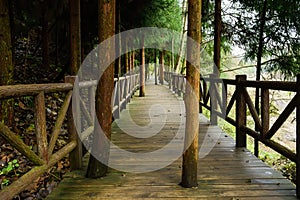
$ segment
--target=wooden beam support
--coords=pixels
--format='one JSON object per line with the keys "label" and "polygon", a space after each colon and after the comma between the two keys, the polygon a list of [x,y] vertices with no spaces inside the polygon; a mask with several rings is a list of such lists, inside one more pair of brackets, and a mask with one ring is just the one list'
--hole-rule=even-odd
{"label": "wooden beam support", "polygon": [[246,134],[245,132],[241,130],[241,127],[246,125],[246,103],[243,93],[242,95],[243,88],[239,83],[242,81],[246,81],[246,75],[240,75],[236,76],[237,85],[236,88],[237,95],[236,106],[236,124],[237,122],[236,131],[236,147],[245,147],[247,146],[246,142],[247,142],[246,138]]}
{"label": "wooden beam support", "polygon": [[55,123],[55,125],[52,131],[50,142],[49,141],[48,153],[49,157],[51,155],[53,151],[58,137],[60,133],[61,129],[63,123],[69,107],[72,95],[72,91],[70,91],[67,95],[61,109],[60,110],[57,119]]}
{"label": "wooden beam support", "polygon": [[[69,106],[69,107],[67,115],[67,124],[69,136],[70,141],[77,141],[77,145],[75,149],[69,154],[71,167],[72,170],[79,169],[82,167],[82,144],[78,135],[78,131],[81,131],[81,126],[80,107],[79,98],[74,98],[76,99],[72,99],[72,103]],[[75,82],[76,76],[69,76],[65,77],[65,82],[75,84]],[[73,90],[73,96],[75,96],[79,97],[79,92],[77,86],[77,90]],[[76,122],[77,126],[76,127],[75,122],[74,120],[76,120]],[[75,119],[74,116],[78,117]]]}
{"label": "wooden beam support", "polygon": [[48,162],[48,144],[47,140],[46,123],[46,113],[44,92],[40,92],[35,98],[35,126],[37,141],[38,150],[38,154],[44,161]]}
{"label": "wooden beam support", "polygon": [[273,136],[286,120],[288,118],[295,108],[297,103],[297,94],[290,102],[286,107],[284,110],[280,115],[268,132],[264,135],[264,138],[269,139]]}
{"label": "wooden beam support", "polygon": [[0,190],[0,194],[1,200],[11,200],[17,194],[21,192],[27,188],[29,184],[33,183],[35,181],[50,168],[76,147],[76,141],[72,141],[69,143],[64,147],[53,155],[51,157],[48,164],[43,165],[38,167],[35,167],[21,177],[10,185],[11,186],[7,187],[1,191]]}
{"label": "wooden beam support", "polygon": [[45,162],[30,149],[20,138],[21,137],[16,136],[8,127],[1,123],[0,124],[0,135],[10,144],[23,155],[25,156],[36,165],[43,165]]}

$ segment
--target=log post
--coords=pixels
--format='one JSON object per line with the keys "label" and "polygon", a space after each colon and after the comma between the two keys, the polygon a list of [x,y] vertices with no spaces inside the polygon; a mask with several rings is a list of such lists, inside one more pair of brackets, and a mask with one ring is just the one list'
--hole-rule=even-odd
{"label": "log post", "polygon": [[297,159],[296,166],[296,192],[298,199],[300,196],[300,74],[298,74],[297,77],[297,89],[298,87],[297,96],[296,114],[296,161]]}
{"label": "log post", "polygon": [[236,86],[237,97],[236,104],[236,147],[246,147],[246,133],[243,131],[241,129],[242,126],[246,125],[246,105],[245,98],[244,98],[242,90],[243,88],[240,84],[241,81],[245,81],[246,79],[246,75],[237,75],[236,78],[237,85]]}
{"label": "log post", "polygon": [[121,110],[120,105],[121,107],[121,102],[120,97],[121,99],[120,93],[121,95],[120,90],[120,88],[121,86],[119,78],[118,79],[116,83],[117,87],[117,90],[116,97],[115,97],[117,101],[117,106],[118,106],[117,110],[117,114],[116,118],[120,118],[120,114]]}
{"label": "log post", "polygon": [[217,85],[216,87],[217,82],[214,80],[219,76],[215,74],[210,74],[209,76],[210,82],[210,86],[209,90],[210,96],[210,105],[211,109],[210,118],[210,122],[212,125],[216,125],[218,124],[218,120],[216,112],[217,108],[217,90],[216,92]]}
{"label": "log post", "polygon": [[[76,141],[77,145],[75,149],[71,152],[70,152],[69,156],[71,168],[73,170],[80,169],[82,166],[82,144],[78,135],[77,131],[81,131],[80,109],[80,102],[79,98],[74,98],[76,99],[72,99],[72,102],[69,107],[67,116],[67,124],[69,136],[69,140],[72,141]],[[65,82],[68,83],[75,84],[75,82],[76,76],[68,76],[66,77],[65,78]],[[79,97],[79,91],[77,90],[73,90],[73,97],[75,96]],[[75,120],[74,116],[78,116]],[[77,127],[76,128],[75,121],[76,120]],[[72,107],[75,106],[75,108]]]}
{"label": "log post", "polygon": [[47,163],[48,161],[48,144],[47,140],[46,123],[46,113],[44,96],[44,92],[40,92],[35,98],[35,124],[37,141],[38,151],[39,156]]}
{"label": "log post", "polygon": [[168,72],[168,76],[167,74],[168,80],[168,84],[170,91],[172,87],[172,81],[171,83],[172,77],[172,72]]}
{"label": "log post", "polygon": [[[261,121],[262,125],[261,136],[263,139],[269,129],[270,113],[269,115],[270,110],[269,97],[269,89],[262,88],[261,93]],[[256,140],[255,144],[256,143],[254,151],[255,156],[259,157],[259,144],[257,139],[254,140]]]}
{"label": "log post", "polygon": [[92,86],[88,88],[89,102],[89,111],[91,115],[92,122],[94,122],[95,116],[95,91],[94,86]]}
{"label": "log post", "polygon": [[203,102],[203,94],[202,85],[201,78],[202,78],[200,73],[200,80],[199,89],[200,93],[199,96],[199,113],[203,114],[201,113],[203,113],[203,109],[201,103],[202,100]]}
{"label": "log post", "polygon": [[175,89],[175,74],[174,72],[171,76],[172,84],[172,90],[174,93]]}
{"label": "log post", "polygon": [[222,107],[221,109],[222,115],[224,118],[224,120],[227,116],[226,115],[227,102],[228,90],[228,86],[225,82],[222,87],[223,87],[223,89],[221,93],[222,93]]}

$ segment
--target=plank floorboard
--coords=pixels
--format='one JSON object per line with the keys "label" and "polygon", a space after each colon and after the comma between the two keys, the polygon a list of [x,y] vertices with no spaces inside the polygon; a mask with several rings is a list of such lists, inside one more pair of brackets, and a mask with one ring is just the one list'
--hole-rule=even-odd
{"label": "plank floorboard", "polygon": [[[200,124],[199,141],[200,149],[198,169],[198,187],[191,189],[184,188],[179,185],[181,178],[181,156],[175,157],[182,146],[184,131],[185,112],[182,98],[176,96],[165,86],[155,85],[151,82],[146,85],[146,97],[140,98],[136,93],[125,111],[121,112],[121,118],[113,122],[112,141],[116,146],[112,147],[110,152],[112,164],[125,170],[110,169],[106,177],[95,179],[85,178],[85,169],[71,172],[65,175],[64,179],[47,198],[48,200],[57,199],[117,199],[121,200],[138,199],[144,199],[151,200],[158,199],[185,200],[202,199],[257,200],[292,200],[297,199],[295,193],[295,186],[278,172],[268,166],[246,149],[242,148],[235,148],[235,143],[233,139],[225,134],[218,126],[211,126],[206,118],[200,114]],[[147,158],[148,153],[164,148],[167,144],[171,144],[165,154]],[[129,157],[126,151],[120,152],[119,148],[130,152],[134,155],[145,155],[140,157]],[[167,166],[155,171],[150,171],[154,166],[163,164]],[[150,172],[138,173],[126,172],[126,170],[137,171],[142,168]],[[170,156],[175,156],[174,162],[167,162]],[[87,164],[87,157],[84,162],[85,168]]]}

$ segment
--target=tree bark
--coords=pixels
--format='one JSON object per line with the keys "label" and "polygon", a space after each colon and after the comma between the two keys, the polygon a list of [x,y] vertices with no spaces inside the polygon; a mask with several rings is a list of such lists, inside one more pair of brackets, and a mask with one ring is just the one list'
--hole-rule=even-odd
{"label": "tree bark", "polygon": [[162,86],[164,83],[164,59],[165,51],[163,50],[161,51],[160,52],[160,58],[159,73],[159,81]]}
{"label": "tree bark", "polygon": [[215,33],[214,34],[214,64],[215,64],[213,72],[218,78],[220,75],[220,64],[221,54],[220,56],[221,48],[221,31],[222,27],[221,14],[221,0],[215,0],[215,16],[214,29]]}
{"label": "tree bark", "polygon": [[146,77],[145,72],[145,54],[144,41],[144,37],[142,37],[140,55],[140,62],[141,60],[140,69],[140,82],[139,95],[140,97],[144,97],[145,95],[145,75]]}
{"label": "tree bark", "polygon": [[155,85],[157,85],[157,49],[154,49],[154,71]]}
{"label": "tree bark", "polygon": [[201,0],[188,0],[188,36],[198,43],[197,46],[188,39],[187,50],[187,63],[186,61],[187,68],[186,79],[187,77],[186,92],[185,96],[186,118],[185,141],[185,148],[186,150],[183,155],[182,174],[181,186],[190,188],[193,187],[197,187],[197,175],[198,153],[198,137],[199,121],[198,117],[199,113],[199,100],[200,66],[200,48],[201,34],[200,30],[201,26]]}
{"label": "tree bark", "polygon": [[131,54],[131,69],[130,70],[132,74],[134,73],[134,69],[135,65],[134,62],[135,64],[135,51],[132,51]]}
{"label": "tree bark", "polygon": [[[116,53],[120,55],[121,55],[121,47],[122,41],[121,34],[121,3],[122,2],[118,1],[116,3],[116,23],[115,21],[116,27],[115,25],[116,30],[116,34],[120,34],[118,35],[120,36],[116,37]],[[120,77],[121,75],[121,74],[122,56],[120,56],[115,60],[117,60],[115,64],[115,71],[114,73]]]}
{"label": "tree bark", "polygon": [[[90,158],[88,166],[87,177],[96,178],[105,176],[108,170],[109,148],[109,142],[105,142],[104,137],[106,136],[109,140],[111,137],[112,111],[111,102],[114,86],[114,63],[111,63],[102,75],[99,81],[96,93],[96,119],[99,123],[104,134],[101,133],[98,126],[95,126],[94,136],[92,150],[93,154]],[[108,0],[98,0],[98,9],[99,31],[98,29],[100,43],[115,34],[115,17],[116,1],[114,0],[106,1]],[[110,57],[114,51],[115,41],[110,41],[113,43],[109,47],[106,52],[101,52],[101,56],[102,60]],[[101,162],[94,157],[93,155],[98,155],[100,156]]]}
{"label": "tree bark", "polygon": [[[1,53],[0,62],[0,85],[9,85],[13,84],[13,73],[14,69],[12,57],[12,44],[10,24],[9,11],[9,5],[7,0],[0,0],[0,55]],[[9,126],[12,125],[13,119],[13,101],[12,99],[10,100],[4,100],[0,101],[0,123],[4,123]]]}
{"label": "tree bark", "polygon": [[182,13],[183,19],[182,17],[183,24],[182,33],[180,42],[180,46],[179,53],[178,57],[176,61],[177,61],[174,67],[174,72],[180,71],[182,70],[179,70],[180,65],[183,54],[184,43],[185,29],[187,21],[187,8],[186,10],[187,4],[186,6],[187,2],[188,1],[184,0],[182,2]]}
{"label": "tree bark", "polygon": [[80,10],[80,0],[69,0],[70,14],[70,63],[70,74],[72,75],[76,75],[80,67],[81,63],[81,29]]}
{"label": "tree bark", "polygon": [[49,1],[47,0],[45,0],[42,5],[42,17],[41,21],[42,25],[42,62],[43,66],[45,69],[49,69],[50,67],[50,57],[49,50],[50,52],[49,39],[49,24],[48,13]]}
{"label": "tree bark", "polygon": [[[267,2],[267,0],[264,0],[262,9],[260,13],[260,21],[259,40],[259,44],[257,54],[257,60],[256,79],[258,81],[260,81],[262,64],[262,60],[264,44],[264,38],[263,33],[264,35],[264,29],[266,21]],[[260,104],[259,99],[261,90],[258,88],[256,88],[255,99],[255,107],[258,114],[260,114]],[[257,157],[258,155],[259,148],[258,146],[259,144],[257,140],[255,140],[255,148],[254,153]],[[255,127],[256,130],[258,130],[258,127]]]}

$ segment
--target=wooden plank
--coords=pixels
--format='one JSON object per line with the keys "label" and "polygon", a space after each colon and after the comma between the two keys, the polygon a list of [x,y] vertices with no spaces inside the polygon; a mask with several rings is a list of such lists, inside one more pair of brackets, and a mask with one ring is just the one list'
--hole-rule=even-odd
{"label": "wooden plank", "polygon": [[[85,179],[85,171],[74,171],[68,174],[60,184],[47,199],[127,199],[145,199],[149,200],[154,199],[221,199],[228,199],[232,200],[237,199],[297,199],[295,195],[296,191],[295,186],[278,172],[272,169],[253,155],[246,148],[236,148],[234,140],[223,133],[219,127],[208,125],[208,121],[202,115],[200,125],[199,146],[206,150],[211,151],[203,158],[199,159],[198,166],[198,188],[192,189],[187,189],[183,188],[178,185],[181,179],[181,167],[182,157],[162,169],[153,172],[143,173],[130,173],[110,169],[108,175],[100,179]],[[155,149],[159,149],[172,140],[178,128],[180,120],[175,120],[171,109],[167,116],[167,122],[154,124],[158,126],[164,125],[162,129],[157,135],[148,138],[138,139],[126,134],[126,131],[122,131],[118,125],[114,123],[113,128],[112,140],[118,147],[128,151],[139,152],[150,152]],[[131,106],[136,106],[132,111],[132,117],[144,122],[148,120],[140,116],[149,114],[149,109],[140,109],[144,102],[149,106],[166,93],[170,94],[165,86],[158,86],[147,84],[146,89],[150,97],[140,98],[134,97],[127,108],[131,110]],[[138,164],[134,164],[124,157],[124,153],[113,154],[117,150],[112,147],[111,152],[116,160],[116,164],[130,169],[144,167],[149,167],[150,164],[155,165],[166,161],[167,155],[156,158],[149,158],[145,157],[144,161]],[[176,107],[178,99],[171,96],[164,100],[168,102],[159,101],[163,106]],[[204,139],[206,136],[214,143],[212,150]],[[123,114],[124,110],[121,114],[121,120],[125,120]],[[177,145],[175,143],[172,148],[176,149]],[[135,130],[128,125],[129,130]],[[173,112],[178,113],[175,108]],[[142,135],[146,131],[141,131]]]}

